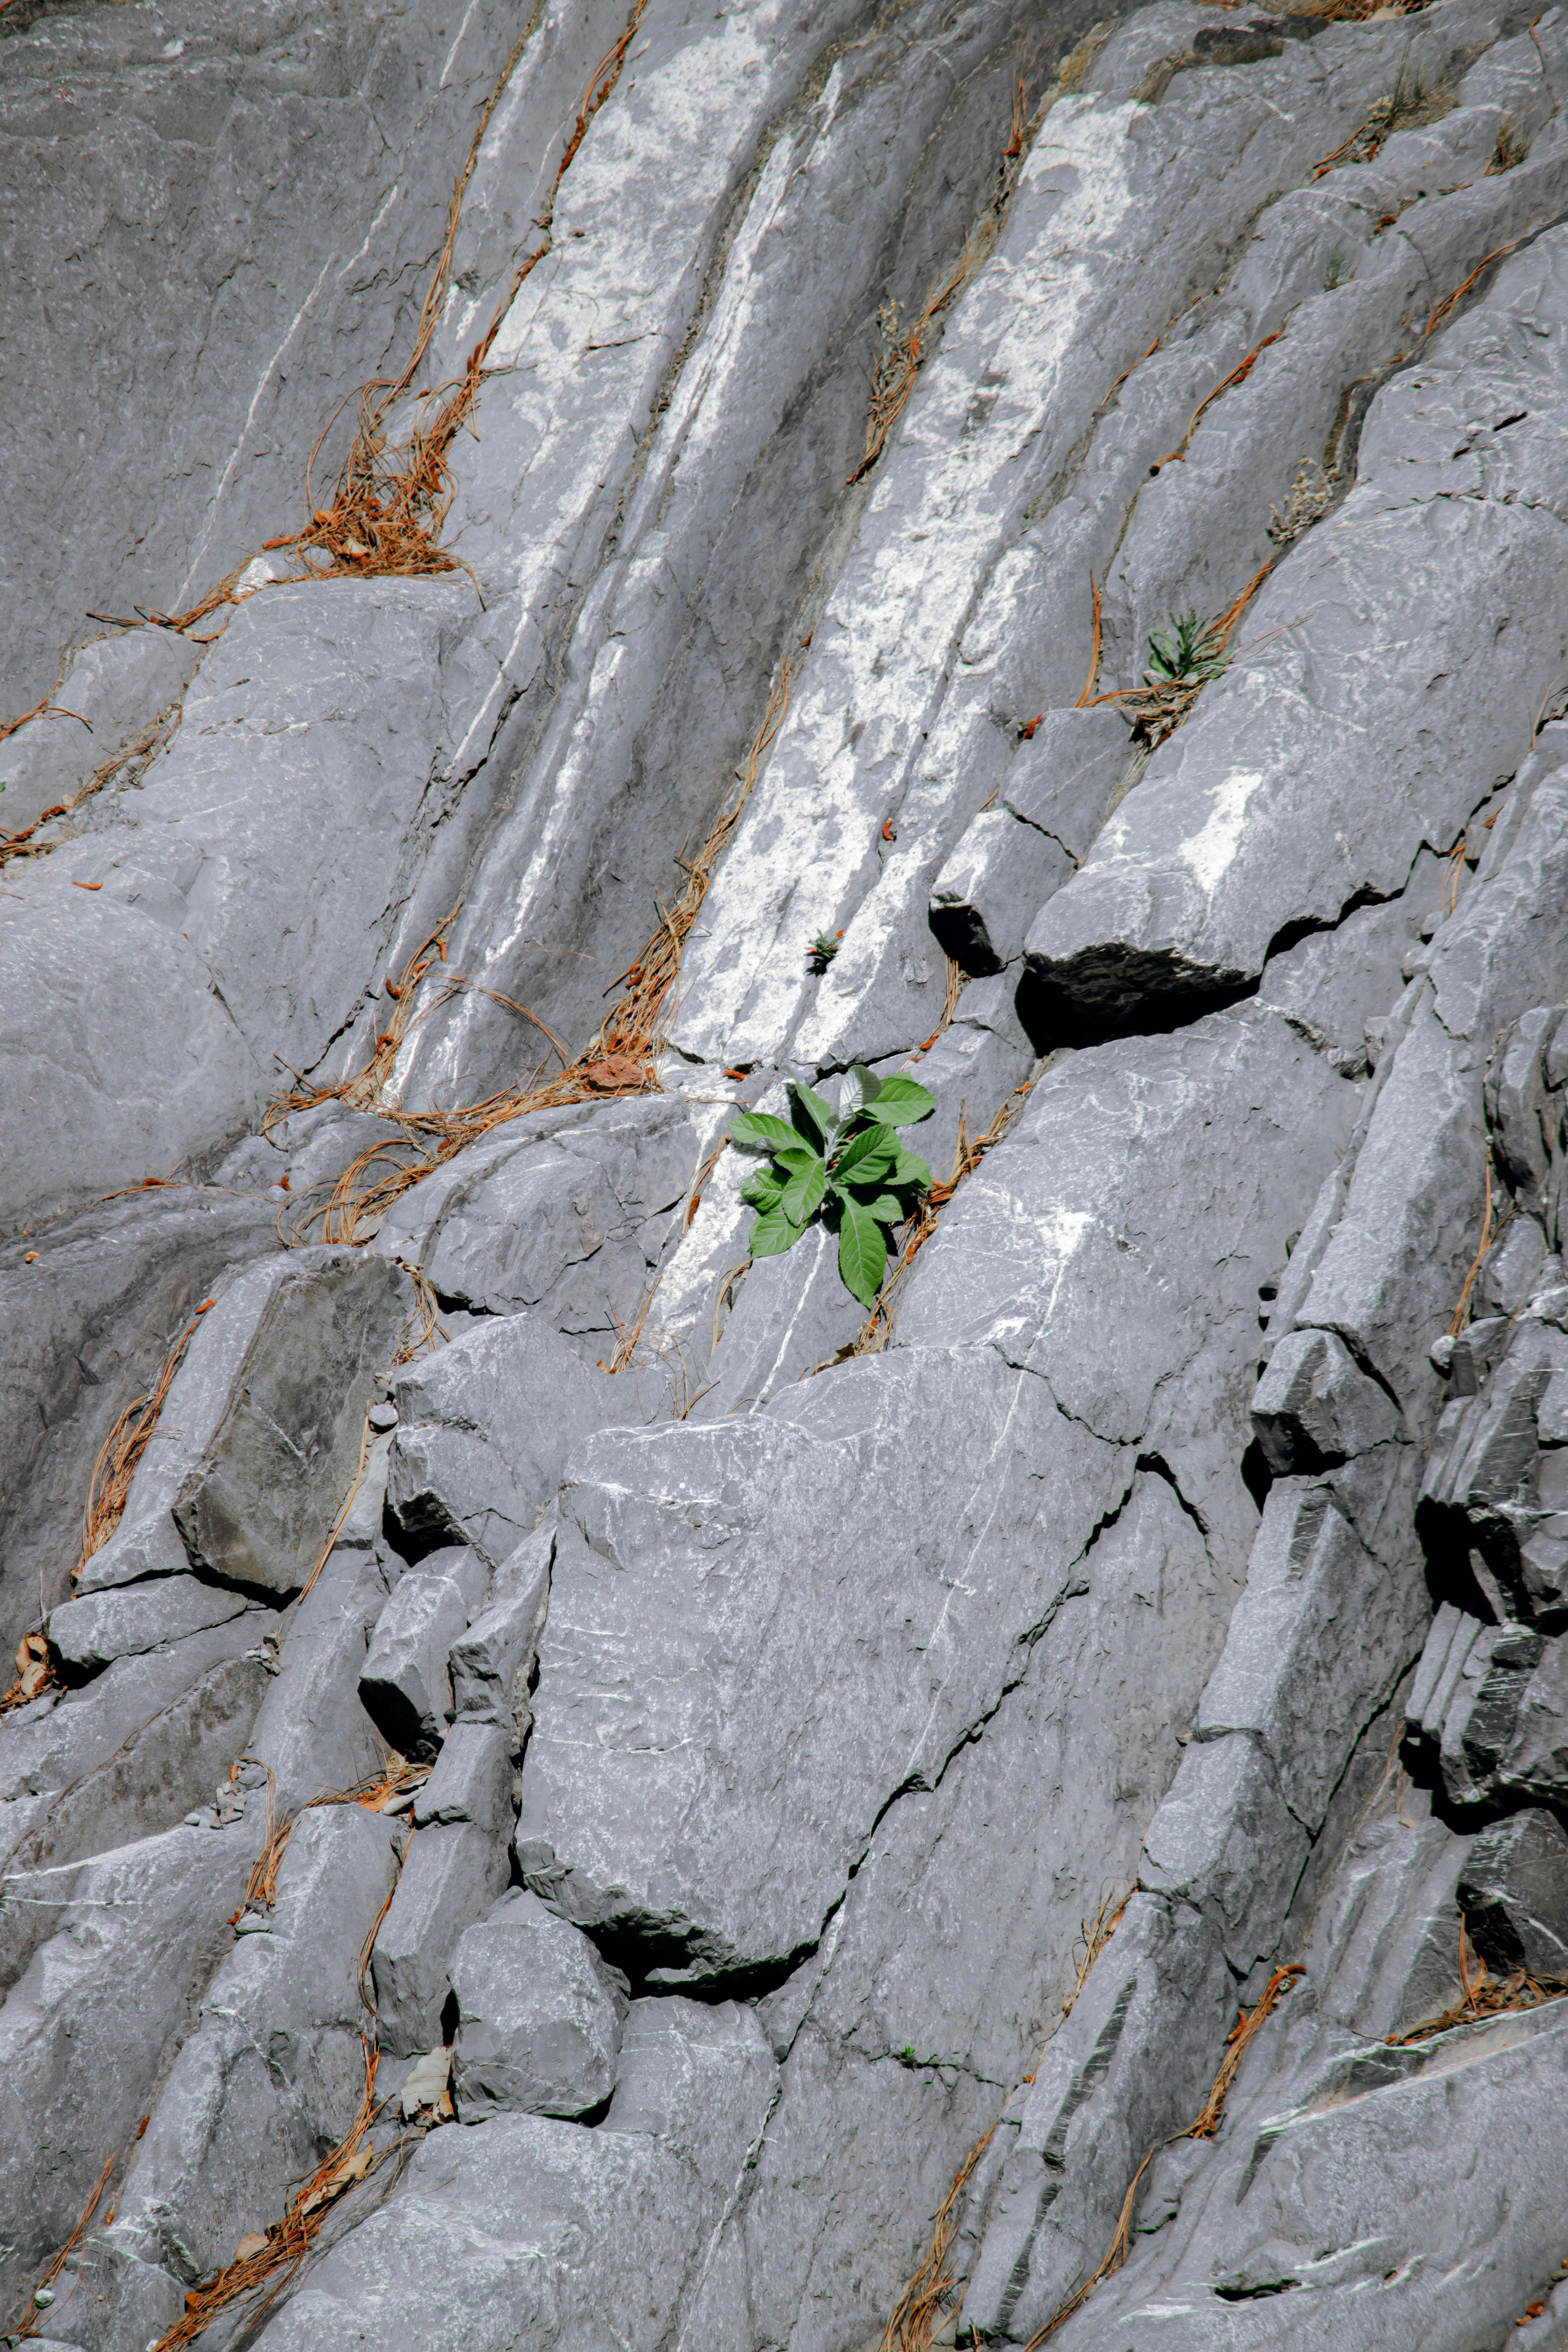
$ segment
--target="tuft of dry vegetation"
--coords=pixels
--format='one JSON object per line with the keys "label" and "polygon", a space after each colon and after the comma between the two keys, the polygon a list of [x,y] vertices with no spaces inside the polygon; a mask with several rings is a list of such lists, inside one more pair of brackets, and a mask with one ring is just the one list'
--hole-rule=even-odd
{"label": "tuft of dry vegetation", "polygon": [[1281,552],[1321,519],[1330,506],[1338,485],[1338,476],[1310,460],[1303,460],[1282,508],[1271,506],[1267,535]]}
{"label": "tuft of dry vegetation", "polygon": [[[1032,1081],[1026,1080],[1009,1096],[982,1135],[971,1140],[963,1108],[952,1165],[948,1178],[934,1183],[923,1193],[906,1230],[900,1254],[881,1287],[868,1318],[857,1337],[833,1361],[882,1351],[892,1340],[894,1299],[918,1254],[937,1228],[940,1213],[973,1170],[1004,1135],[1029,1091]],[[952,980],[958,969],[950,962],[950,999],[956,994]],[[933,1045],[940,1029],[928,1043]],[[943,1026],[952,1015],[949,1008]]]}
{"label": "tuft of dry vegetation", "polygon": [[1212,2138],[1222,2122],[1226,2102],[1248,2045],[1296,1978],[1304,1972],[1299,1963],[1275,1969],[1252,2011],[1240,2009],[1207,2100],[1194,2121],[1184,2130],[1168,2136],[1148,2150],[1129,2184],[1110,2245],[1098,2268],[1030,2339],[1025,2352],[1037,2352],[1089,2298],[1096,2286],[1125,2263],[1138,2189],[1151,2163],[1163,2149],[1184,2138]]}
{"label": "tuft of dry vegetation", "polygon": [[[1194,614],[1180,624],[1172,641],[1151,638],[1152,664],[1142,685],[1088,697],[1089,705],[1115,705],[1129,718],[1135,737],[1153,750],[1186,719],[1205,685],[1223,672],[1233,659],[1228,644],[1243,613],[1272,569],[1272,558],[1259,569],[1227,609],[1209,621],[1199,622]],[[1098,598],[1091,677],[1099,665]]]}
{"label": "tuft of dry vegetation", "polygon": [[129,1403],[118,1417],[95,1460],[83,1514],[80,1555],[72,1574],[73,1583],[87,1562],[116,1530],[122,1517],[132,1479],[154,1432],[170,1389],[191,1340],[216,1300],[209,1297],[200,1304],[174,1343],[152,1391]]}
{"label": "tuft of dry vegetation", "polygon": [[1458,1946],[1458,1967],[1462,1998],[1440,2013],[1400,2032],[1384,2037],[1386,2046],[1410,2047],[1465,2024],[1500,2014],[1527,2011],[1568,1996],[1568,1979],[1538,1979],[1521,1969],[1502,1979],[1492,1976],[1483,1962],[1478,1969],[1477,1958],[1461,1919]]}

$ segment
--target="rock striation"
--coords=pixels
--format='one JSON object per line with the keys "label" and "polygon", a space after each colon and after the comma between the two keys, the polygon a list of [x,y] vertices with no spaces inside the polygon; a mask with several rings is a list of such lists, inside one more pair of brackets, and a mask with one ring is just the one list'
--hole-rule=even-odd
{"label": "rock striation", "polygon": [[[1507,0],[1309,0],[1273,15],[1158,0],[1096,20],[1074,0],[763,0],[703,16],[658,0],[298,6],[279,0],[0,0],[8,632],[0,761],[0,1632],[17,1665],[0,1698],[0,2326],[81,2349],[929,2352],[934,2346],[1542,2352],[1568,2344],[1562,2076],[1568,2021],[1568,14]],[[902,1134],[936,1179],[868,1309],[822,1222],[769,1255],[735,1118],[871,1083],[912,1076],[936,1107]]]}

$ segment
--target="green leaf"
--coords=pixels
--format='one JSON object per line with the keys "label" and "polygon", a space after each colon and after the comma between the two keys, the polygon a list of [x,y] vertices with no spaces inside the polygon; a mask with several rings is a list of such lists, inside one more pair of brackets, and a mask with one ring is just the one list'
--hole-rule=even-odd
{"label": "green leaf", "polygon": [[802,1228],[820,1205],[826,1190],[826,1175],[825,1161],[813,1153],[808,1158],[808,1165],[794,1176],[783,1193],[780,1206],[784,1215]]}
{"label": "green leaf", "polygon": [[931,1171],[927,1161],[900,1145],[890,1178],[891,1183],[898,1188],[913,1187],[923,1190],[930,1187],[931,1181]]}
{"label": "green leaf", "polygon": [[879,1121],[893,1128],[910,1125],[926,1118],[935,1109],[934,1097],[906,1074],[895,1072],[883,1081],[876,1100],[876,1117]]}
{"label": "green leaf", "polygon": [[894,1130],[874,1123],[855,1134],[837,1154],[833,1172],[841,1180],[861,1184],[873,1180],[879,1181],[892,1171],[902,1150]]}
{"label": "green leaf", "polygon": [[797,1133],[824,1150],[837,1125],[834,1114],[825,1100],[811,1088],[799,1081],[791,1081],[787,1089],[792,1100],[794,1124]]}
{"label": "green leaf", "polygon": [[839,1270],[846,1287],[868,1308],[874,1304],[887,1262],[887,1242],[885,1233],[870,1211],[847,1195],[840,1195],[841,1212],[839,1233]]}
{"label": "green leaf", "polygon": [[880,1224],[890,1226],[903,1223],[910,1213],[907,1204],[892,1192],[881,1192],[862,1203]]}
{"label": "green leaf", "polygon": [[846,1124],[879,1098],[881,1081],[862,1063],[855,1063],[840,1083],[838,1115],[840,1125]]}
{"label": "green leaf", "polygon": [[759,1213],[754,1223],[750,1241],[750,1254],[752,1259],[785,1252],[799,1239],[803,1227],[789,1219],[781,1202],[778,1206]]}
{"label": "green leaf", "polygon": [[771,1114],[755,1112],[742,1114],[736,1118],[729,1131],[730,1141],[742,1145],[762,1147],[773,1151],[795,1145],[799,1139],[795,1129],[782,1118]]}
{"label": "green leaf", "polygon": [[789,1148],[777,1150],[773,1156],[776,1168],[785,1171],[792,1177],[807,1172],[810,1169],[824,1164],[821,1153],[796,1139]]}
{"label": "green leaf", "polygon": [[742,1198],[761,1212],[777,1206],[784,1189],[784,1178],[773,1167],[763,1167],[755,1171],[742,1188]]}

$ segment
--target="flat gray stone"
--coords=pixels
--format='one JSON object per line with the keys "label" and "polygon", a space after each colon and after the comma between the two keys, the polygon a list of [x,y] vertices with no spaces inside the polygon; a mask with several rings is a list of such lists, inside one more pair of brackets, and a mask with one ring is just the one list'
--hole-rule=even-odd
{"label": "flat gray stone", "polygon": [[944,950],[967,974],[992,975],[1015,962],[1022,952],[1025,939],[1042,905],[1074,870],[1074,861],[1059,842],[1032,825],[1021,825],[1010,806],[984,811],[973,818],[932,885],[930,910],[931,929]]}
{"label": "flat gray stone", "polygon": [[605,1377],[591,1370],[542,1318],[519,1314],[494,1319],[396,1376],[392,1392],[400,1418],[390,1455],[388,1504],[398,1523],[414,1534],[433,1531],[474,1547],[489,1565],[499,1565],[536,1526],[553,1496],[569,1453],[628,1407]]}
{"label": "flat gray stone", "polygon": [[605,2104],[612,2090],[626,2003],[622,1985],[611,1976],[587,1938],[525,1890],[512,1890],[486,1919],[466,1929],[451,1959],[450,1975],[458,2011],[452,2059],[452,2093],[459,2121],[467,2125],[507,2110],[578,2118]]}
{"label": "flat gray stone", "polygon": [[480,1609],[489,1580],[486,1564],[472,1548],[458,1546],[440,1549],[404,1574],[380,1612],[359,1676],[359,1696],[369,1714],[398,1753],[424,1759],[435,1754],[442,1740],[452,1701],[447,1660],[452,1644]]}
{"label": "flat gray stone", "polygon": [[[261,1611],[231,1588],[205,1583],[194,1576],[175,1574],[139,1585],[116,1587],[65,1603],[50,1612],[47,1629],[51,1645],[68,1666],[90,1672],[121,1657],[136,1654],[227,1621],[248,1609],[269,1624],[273,1612]],[[252,1627],[253,1638],[259,1638],[263,1624]]]}
{"label": "flat gray stone", "polygon": [[369,1966],[382,2045],[393,2056],[420,2055],[441,2041],[442,2013],[450,1994],[449,1959],[464,1929],[487,1913],[507,1883],[510,1873],[507,1842],[485,1826],[467,1822],[431,1825],[414,1832],[393,1902],[378,1931]]}

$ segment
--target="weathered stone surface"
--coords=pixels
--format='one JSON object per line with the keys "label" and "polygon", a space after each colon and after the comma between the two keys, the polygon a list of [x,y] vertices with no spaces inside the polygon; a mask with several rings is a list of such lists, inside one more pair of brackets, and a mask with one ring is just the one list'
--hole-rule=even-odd
{"label": "weathered stone surface", "polygon": [[535,1527],[553,1496],[569,1454],[627,1407],[606,1376],[590,1370],[542,1317],[518,1314],[479,1327],[397,1376],[391,1391],[400,1417],[390,1456],[388,1504],[399,1525],[413,1533],[437,1532],[474,1548],[489,1565],[499,1565]]}
{"label": "weathered stone surface", "polygon": [[[135,1654],[226,1622],[248,1609],[264,1622],[270,1622],[272,1613],[257,1608],[231,1587],[210,1585],[193,1576],[174,1574],[139,1585],[116,1587],[65,1603],[49,1613],[47,1631],[51,1646],[67,1666],[89,1673],[121,1657]],[[258,1637],[264,1626],[260,1622],[251,1628],[252,1639]]]}
{"label": "weathered stone surface", "polygon": [[28,1724],[8,1724],[0,1744],[7,1766],[0,1821],[0,1989],[12,1984],[68,1908],[88,1859],[171,1828],[211,1796],[254,1738],[253,1727],[272,1686],[270,1651],[258,1643],[254,1615],[248,1612],[170,1647],[123,1660]]}
{"label": "weathered stone surface", "polygon": [[495,1573],[492,1601],[451,1644],[447,1661],[455,1723],[492,1723],[505,1727],[519,1750],[531,1718],[527,1694],[548,1606],[555,1528],[548,1523],[526,1539]]}
{"label": "weathered stone surface", "polygon": [[[1333,921],[1359,890],[1384,897],[1403,887],[1421,844],[1448,845],[1491,786],[1508,777],[1530,745],[1520,715],[1561,665],[1563,650],[1544,582],[1556,564],[1568,494],[1549,419],[1568,393],[1558,329],[1541,338],[1527,319],[1561,316],[1568,244],[1545,241],[1507,265],[1486,313],[1453,325],[1419,369],[1399,376],[1376,398],[1362,438],[1358,480],[1336,531],[1293,549],[1247,615],[1268,646],[1239,659],[1121,806],[1078,877],[1048,903],[1028,940],[1036,975],[1110,1020],[1131,1021],[1150,992],[1204,997],[1240,988],[1260,973],[1273,939],[1289,924]],[[1522,618],[1499,660],[1476,639],[1469,613],[1506,576]],[[1475,425],[1454,448],[1457,423],[1518,406],[1521,394],[1540,425],[1518,444]],[[1370,665],[1362,613],[1377,604],[1380,654]],[[1468,757],[1458,767],[1437,748],[1461,727]],[[1363,789],[1367,758],[1378,761],[1385,788],[1371,797]],[[1385,647],[1394,641],[1410,649],[1411,671],[1391,668]]]}
{"label": "weathered stone surface", "polygon": [[429,1823],[474,1822],[504,1843],[511,1830],[512,1747],[510,1727],[480,1723],[456,1724],[447,1737],[432,1773],[416,1796],[413,1818],[418,1829]]}
{"label": "weathered stone surface", "polygon": [[184,2286],[231,2260],[238,2238],[276,2220],[293,2188],[344,2134],[357,2109],[364,2084],[358,1953],[397,1875],[394,1824],[354,1805],[315,1809],[301,1814],[288,1843],[264,1931],[240,1937],[206,1989],[199,2020],[180,2048],[125,2179],[110,2238],[118,2250],[162,2264]]}
{"label": "weathered stone surface", "polygon": [[46,710],[7,737],[0,761],[4,770],[3,832],[15,833],[35,823],[47,809],[71,799],[97,771],[145,735],[162,714],[177,705],[199,662],[199,649],[183,635],[166,630],[133,628],[92,638],[71,656]]}
{"label": "weathered stone surface", "polygon": [[1335,1465],[1395,1435],[1400,1419],[1392,1400],[1355,1366],[1342,1342],[1332,1333],[1302,1330],[1286,1335],[1273,1352],[1252,1403],[1252,1422],[1268,1467],[1279,1476],[1312,1472]]}
{"label": "weathered stone surface", "polygon": [[1358,1728],[1379,1713],[1422,1643],[1429,1604],[1418,1576],[1394,1580],[1364,1547],[1326,1488],[1293,1478],[1274,1487],[1268,1497],[1243,1594],[1231,1618],[1225,1650],[1204,1694],[1196,1725],[1199,1741],[1219,1739],[1237,1757],[1245,1745],[1226,1736],[1242,1733],[1265,1751],[1287,1806],[1314,1838],[1321,1829]]}
{"label": "weathered stone surface", "polygon": [[995,973],[1016,961],[1035,918],[1043,903],[1073,870],[1073,861],[1059,843],[1032,825],[1022,826],[1009,807],[984,811],[974,817],[931,886],[930,927],[944,951],[968,973],[979,976]]}
{"label": "weathered stone surface", "polygon": [[536,2116],[500,2115],[468,2130],[447,2129],[426,2139],[390,2204],[331,2252],[259,2338],[269,2352],[336,2352],[352,2345],[395,2352],[439,2345],[458,2308],[469,2352],[505,2352],[521,2331],[549,2332],[575,2352],[604,2343],[606,2328],[636,2352],[654,2352],[671,2314],[700,2278],[709,2238],[736,2190],[767,2116],[777,2074],[754,2019],[745,2009],[671,2000],[634,2003],[625,2032],[619,2080],[605,2124],[595,2130]]}
{"label": "weathered stone surface", "polygon": [[0,1643],[7,1654],[49,1608],[68,1598],[81,1545],[61,1532],[80,1513],[94,1464],[121,1411],[153,1388],[171,1346],[202,1299],[216,1294],[236,1268],[277,1248],[271,1204],[195,1187],[153,1191],[95,1207],[36,1238],[19,1237],[0,1251]]}
{"label": "weathered stone surface", "polygon": [[366,1547],[339,1541],[313,1587],[293,1611],[282,1635],[277,1672],[256,1718],[248,1748],[274,1771],[278,1803],[287,1812],[325,1790],[348,1788],[374,1776],[383,1754],[382,1743],[357,1694],[369,1641],[386,1600],[386,1565],[383,1556]]}
{"label": "weathered stone surface", "polygon": [[579,2118],[607,2101],[614,2084],[626,1998],[585,1937],[524,1890],[512,1890],[486,1919],[466,1929],[451,1958],[450,1977],[458,2011],[452,2062],[452,2092],[459,2121],[468,2125],[506,2110]]}
{"label": "weathered stone surface", "polygon": [[[565,1332],[608,1332],[613,1328],[605,1303],[628,1320],[658,1249],[658,1220],[674,1209],[689,1187],[698,1157],[696,1137],[680,1102],[655,1099],[579,1108],[573,1120],[548,1119],[547,1139],[533,1144],[516,1135],[509,1150],[469,1147],[475,1168],[464,1171],[460,1158],[448,1164],[437,1213],[423,1237],[420,1263],[438,1293],[468,1307],[502,1316],[531,1309]],[[385,1231],[378,1237],[384,1251],[393,1239]]]}
{"label": "weathered stone surface", "polygon": [[1049,709],[1040,715],[1032,738],[1021,744],[1006,772],[1002,802],[1019,819],[1057,839],[1076,864],[1086,856],[1128,771],[1131,754],[1126,723],[1113,709]]}
{"label": "weathered stone surface", "polygon": [[370,1967],[382,2046],[395,2056],[408,2056],[426,2051],[441,2040],[442,2013],[450,1995],[449,1958],[464,1929],[488,1911],[508,1881],[509,1861],[506,1842],[488,1826],[463,1822],[433,1824],[414,1832],[393,1902],[377,1934]]}
{"label": "weathered stone surface", "polygon": [[1472,1940],[1489,1968],[1503,1977],[1521,1968],[1533,1977],[1568,1980],[1568,1838],[1553,1813],[1535,1809],[1517,1815],[1482,1834],[1472,1846],[1458,1882],[1458,1895]]}
{"label": "weathered stone surface", "polygon": [[81,1873],[59,1924],[0,2005],[0,2195],[8,2221],[0,2283],[12,2304],[48,2253],[69,2237],[107,2159],[128,2145],[163,2069],[189,2029],[211,1970],[230,1939],[226,1916],[237,1908],[263,1832],[260,1807],[226,1830],[176,1828],[100,1858]]}
{"label": "weathered stone surface", "polygon": [[84,1594],[191,1566],[231,1582],[283,1594],[299,1590],[320,1557],[358,1465],[365,1408],[389,1364],[413,1306],[407,1278],[363,1254],[326,1247],[275,1258],[233,1282],[193,1337],[136,1475],[121,1527],[84,1566],[78,1588]]}
{"label": "weathered stone surface", "polygon": [[359,1677],[359,1694],[365,1707],[393,1747],[409,1757],[428,1758],[440,1747],[452,1701],[447,1662],[453,1641],[464,1631],[482,1605],[488,1580],[487,1565],[473,1549],[458,1545],[436,1550],[417,1568],[405,1571],[380,1612]]}

